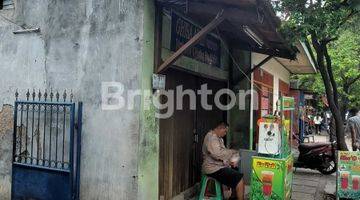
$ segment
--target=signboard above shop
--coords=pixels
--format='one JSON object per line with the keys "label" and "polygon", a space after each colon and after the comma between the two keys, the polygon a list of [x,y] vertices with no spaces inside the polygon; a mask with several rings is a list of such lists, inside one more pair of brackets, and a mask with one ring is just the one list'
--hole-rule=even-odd
{"label": "signboard above shop", "polygon": [[[192,58],[196,60],[215,67],[220,67],[221,43],[219,39],[209,33],[208,35],[197,44],[185,53],[185,56]],[[184,18],[175,12],[171,12],[171,51],[175,51],[177,50],[188,41],[197,33],[202,29],[198,26],[197,26],[190,21]]]}
{"label": "signboard above shop", "polygon": [[295,108],[295,99],[292,97],[285,97],[285,96],[281,98],[282,109],[283,111],[294,110]]}

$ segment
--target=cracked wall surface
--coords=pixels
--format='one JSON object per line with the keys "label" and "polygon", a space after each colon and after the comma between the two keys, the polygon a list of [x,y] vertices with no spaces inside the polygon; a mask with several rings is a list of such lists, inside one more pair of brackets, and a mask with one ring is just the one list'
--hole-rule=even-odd
{"label": "cracked wall surface", "polygon": [[12,156],[13,126],[13,107],[10,105],[3,105],[0,108],[0,200],[10,200],[11,190],[11,170]]}
{"label": "cracked wall surface", "polygon": [[[82,141],[81,178],[80,194],[82,199],[100,200],[137,199],[138,185],[138,155],[140,112],[140,101],[136,101],[133,110],[121,110],[103,111],[101,105],[101,83],[114,81],[122,83],[126,89],[139,89],[142,60],[143,36],[143,0],[107,0],[103,1],[93,0],[78,0],[74,1],[62,0],[14,0],[16,9],[8,10],[0,10],[0,14],[9,19],[0,18],[0,71],[2,75],[0,81],[0,105],[7,104],[14,105],[14,90],[18,89],[23,98],[27,89],[37,89],[72,90],[76,101],[83,101],[84,105]],[[40,28],[40,33],[13,34],[13,31],[22,30],[22,27],[31,28]],[[10,181],[4,178],[0,180],[1,195],[8,188],[7,183]],[[4,138],[1,142],[11,139],[7,132],[1,132]],[[0,163],[9,169],[8,156]],[[11,151],[7,145],[1,145],[2,151]]]}

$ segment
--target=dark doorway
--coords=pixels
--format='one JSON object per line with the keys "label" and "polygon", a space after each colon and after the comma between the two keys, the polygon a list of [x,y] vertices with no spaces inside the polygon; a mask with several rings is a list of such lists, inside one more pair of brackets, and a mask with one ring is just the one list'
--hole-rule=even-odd
{"label": "dark doorway", "polygon": [[160,120],[160,146],[159,181],[159,195],[165,199],[169,199],[192,187],[195,183],[200,181],[201,175],[201,170],[202,156],[201,151],[203,139],[207,132],[215,126],[217,122],[221,121],[226,119],[226,112],[219,109],[214,105],[214,98],[216,91],[227,86],[226,82],[218,81],[198,76],[182,71],[174,69],[169,69],[166,73],[166,90],[175,90],[177,86],[182,85],[184,90],[191,89],[196,92],[200,88],[202,84],[207,84],[209,89],[214,93],[208,96],[208,104],[213,106],[213,110],[206,110],[201,107],[199,94],[196,97],[196,110],[190,110],[190,99],[188,95],[183,96],[183,110],[175,110],[173,115],[169,118]]}

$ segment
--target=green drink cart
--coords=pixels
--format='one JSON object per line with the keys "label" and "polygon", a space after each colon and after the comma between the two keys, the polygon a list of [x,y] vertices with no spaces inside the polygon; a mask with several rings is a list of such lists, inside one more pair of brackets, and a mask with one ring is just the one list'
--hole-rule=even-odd
{"label": "green drink cart", "polygon": [[258,121],[259,129],[259,139],[258,156],[253,156],[252,161],[251,188],[251,200],[290,200],[291,196],[293,172],[293,166],[294,160],[291,152],[292,136],[291,138],[293,117],[293,112],[295,105],[294,97],[281,97],[279,101],[278,108],[280,111],[280,116],[266,116]]}
{"label": "green drink cart", "polygon": [[360,152],[356,151],[355,152],[347,151],[338,151],[338,159],[337,182],[337,199],[342,198],[357,200],[360,199]]}

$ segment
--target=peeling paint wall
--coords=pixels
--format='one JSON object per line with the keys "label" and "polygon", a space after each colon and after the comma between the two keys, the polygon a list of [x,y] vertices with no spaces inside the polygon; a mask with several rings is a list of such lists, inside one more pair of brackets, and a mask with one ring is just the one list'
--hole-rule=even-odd
{"label": "peeling paint wall", "polygon": [[[143,0],[78,0],[74,1],[62,0],[15,0],[15,9],[7,10],[1,10],[0,25],[0,71],[2,75],[0,81],[0,105],[7,104],[13,104],[15,88],[23,91],[28,88],[49,89],[73,89],[75,101],[84,101],[82,157],[81,164],[81,199],[104,200],[115,200],[138,199],[138,162],[140,119],[140,101],[136,101],[134,110],[124,110],[102,111],[101,106],[101,81],[117,81],[123,83],[126,89],[139,89],[141,85],[141,74],[143,47]],[[29,28],[41,28],[41,33],[12,34],[16,30],[22,30],[21,26]],[[9,190],[9,180],[0,179],[0,200],[8,200],[8,198],[2,198],[3,190]],[[3,170],[10,167],[5,158],[1,159],[0,172],[9,173]],[[7,140],[8,134],[5,134]]]}
{"label": "peeling paint wall", "polygon": [[6,200],[10,199],[11,191],[11,173],[12,153],[12,144],[13,140],[12,136],[13,124],[13,107],[10,105],[3,105],[0,108],[0,200]]}

